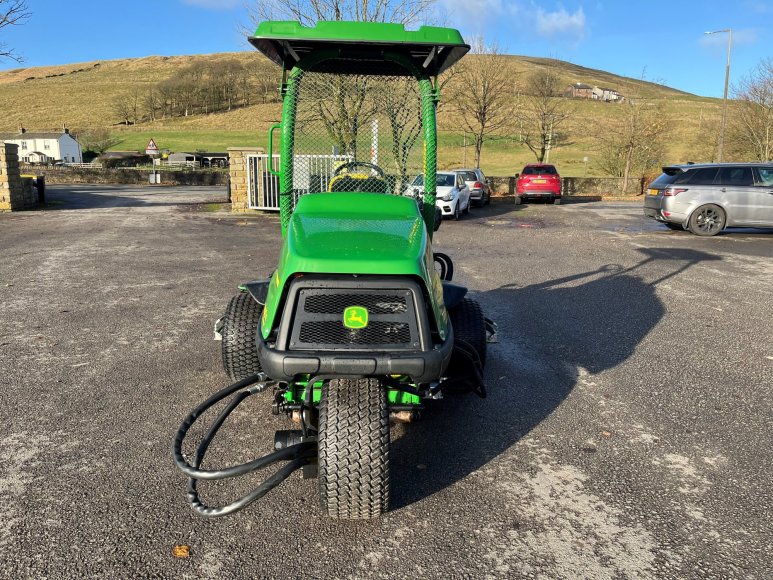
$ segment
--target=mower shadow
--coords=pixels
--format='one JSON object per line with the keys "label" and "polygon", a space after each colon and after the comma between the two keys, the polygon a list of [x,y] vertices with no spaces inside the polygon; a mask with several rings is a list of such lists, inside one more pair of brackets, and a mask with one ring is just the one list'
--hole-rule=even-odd
{"label": "mower shadow", "polygon": [[521,288],[513,284],[476,295],[487,315],[499,324],[499,344],[490,345],[486,371],[488,398],[482,401],[472,394],[445,398],[428,411],[424,419],[414,424],[396,427],[391,456],[393,507],[399,509],[429,496],[462,479],[506,451],[551,414],[569,394],[576,384],[581,368],[595,374],[616,367],[633,355],[637,346],[665,315],[666,310],[656,294],[656,284],[681,273],[694,264],[720,258],[703,252],[674,248],[642,251],[644,258],[632,267],[610,266]]}

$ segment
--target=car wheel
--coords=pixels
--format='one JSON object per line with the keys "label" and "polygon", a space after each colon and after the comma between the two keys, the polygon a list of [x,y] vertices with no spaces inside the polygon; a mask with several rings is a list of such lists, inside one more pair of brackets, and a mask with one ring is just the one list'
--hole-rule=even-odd
{"label": "car wheel", "polygon": [[453,218],[455,221],[459,221],[461,217],[460,202],[461,201],[457,201],[457,202],[454,209]]}
{"label": "car wheel", "polygon": [[709,204],[700,207],[694,211],[690,218],[689,223],[690,231],[695,234],[701,236],[712,236],[717,234],[724,228],[725,222],[725,213],[718,205]]}
{"label": "car wheel", "polygon": [[524,202],[523,201],[520,195],[516,194],[515,197],[515,205],[520,205]]}
{"label": "car wheel", "polygon": [[491,200],[491,196],[490,191],[486,196],[485,200],[484,205],[486,205],[490,204]]}
{"label": "car wheel", "polygon": [[680,224],[668,222],[664,222],[664,225],[668,228],[675,231],[684,231],[684,227]]}
{"label": "car wheel", "polygon": [[553,198],[553,204],[556,205],[560,205],[561,203],[561,199],[560,197],[557,197]]}
{"label": "car wheel", "polygon": [[465,215],[469,215],[470,211],[470,206],[471,208],[472,201],[468,199],[467,205],[463,211],[463,212]]}

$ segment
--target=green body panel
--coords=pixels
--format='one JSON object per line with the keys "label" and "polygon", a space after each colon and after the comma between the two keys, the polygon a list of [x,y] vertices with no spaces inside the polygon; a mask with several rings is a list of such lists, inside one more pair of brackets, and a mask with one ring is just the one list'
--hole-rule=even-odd
{"label": "green body panel", "polygon": [[277,269],[272,277],[261,324],[261,334],[267,339],[278,318],[278,311],[287,282],[296,274],[343,274],[408,276],[421,279],[432,298],[432,309],[441,338],[446,339],[448,317],[443,301],[442,283],[436,271],[426,228],[414,199],[390,195],[348,192],[344,193],[321,193],[302,196],[289,222]]}

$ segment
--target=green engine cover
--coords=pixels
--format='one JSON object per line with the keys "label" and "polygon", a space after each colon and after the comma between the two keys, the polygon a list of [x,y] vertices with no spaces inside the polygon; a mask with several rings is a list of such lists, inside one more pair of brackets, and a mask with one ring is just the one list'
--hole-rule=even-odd
{"label": "green engine cover", "polygon": [[442,339],[446,338],[448,317],[443,301],[442,283],[435,269],[429,236],[414,199],[392,195],[348,192],[344,193],[322,193],[305,195],[300,198],[288,226],[281,253],[278,267],[272,278],[261,325],[262,336],[266,339],[279,319],[277,314],[287,282],[297,274],[341,274],[409,276],[421,279],[431,297],[431,309]]}

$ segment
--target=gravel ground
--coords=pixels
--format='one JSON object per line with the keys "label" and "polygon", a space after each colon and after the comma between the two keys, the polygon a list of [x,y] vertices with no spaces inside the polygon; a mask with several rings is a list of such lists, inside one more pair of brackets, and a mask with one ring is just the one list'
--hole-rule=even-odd
{"label": "gravel ground", "polygon": [[[211,328],[239,283],[271,273],[279,252],[278,215],[235,216],[207,204],[226,197],[218,188],[55,186],[49,189],[50,210],[0,215],[0,577],[223,578],[285,577],[700,578],[770,578],[772,555],[773,230],[734,230],[709,240],[667,229],[642,217],[640,203],[490,206],[441,227],[434,247],[454,257],[457,281],[466,285],[500,327],[499,343],[491,346],[486,374],[489,398],[447,397],[419,423],[392,428],[393,511],[374,523],[350,523],[327,520],[317,509],[316,482],[296,476],[250,508],[225,519],[198,518],[185,502],[185,478],[172,464],[169,444],[187,411],[226,383]],[[215,460],[236,463],[269,452],[275,429],[288,428],[286,419],[270,415],[270,394],[255,396],[227,424],[213,450]],[[256,483],[202,485],[205,500],[227,501]],[[172,556],[175,545],[191,546],[187,559]]]}

